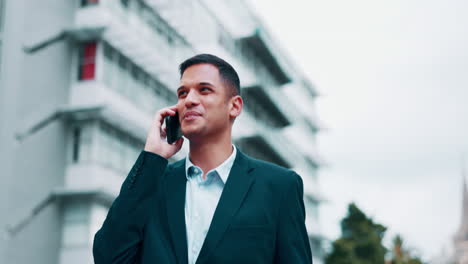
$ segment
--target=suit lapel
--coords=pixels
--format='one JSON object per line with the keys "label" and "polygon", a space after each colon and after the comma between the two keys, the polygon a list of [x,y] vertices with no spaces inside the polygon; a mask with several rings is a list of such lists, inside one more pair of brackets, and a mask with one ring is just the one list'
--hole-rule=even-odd
{"label": "suit lapel", "polygon": [[211,224],[196,263],[201,263],[205,262],[216,247],[217,244],[222,237],[229,225],[232,218],[240,207],[254,179],[249,174],[253,168],[249,168],[248,158],[238,150],[235,161],[231,170],[227,181],[224,187],[223,191],[212,219]]}
{"label": "suit lapel", "polygon": [[183,160],[174,165],[175,167],[169,174],[167,178],[166,201],[169,228],[172,236],[172,243],[179,263],[186,264],[188,260],[185,215],[185,202],[186,186],[185,165],[185,161]]}

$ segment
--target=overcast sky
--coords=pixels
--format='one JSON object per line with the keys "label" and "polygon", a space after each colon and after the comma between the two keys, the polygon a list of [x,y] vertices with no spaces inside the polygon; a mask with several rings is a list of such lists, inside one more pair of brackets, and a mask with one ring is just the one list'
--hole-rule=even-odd
{"label": "overcast sky", "polygon": [[453,233],[459,225],[461,210],[461,152],[468,152],[468,18],[468,1],[462,0],[321,0],[290,0],[286,1],[250,0],[253,6],[283,47],[304,70],[322,95],[317,101],[320,116],[327,127],[319,136],[320,152],[330,164],[320,172],[320,182],[322,189],[330,201],[322,207],[322,229],[329,238],[334,239],[340,234],[339,221],[346,213],[346,205],[354,200],[364,211],[389,228],[388,238],[400,232],[409,244],[420,251],[426,259],[439,252],[442,246],[451,246]]}

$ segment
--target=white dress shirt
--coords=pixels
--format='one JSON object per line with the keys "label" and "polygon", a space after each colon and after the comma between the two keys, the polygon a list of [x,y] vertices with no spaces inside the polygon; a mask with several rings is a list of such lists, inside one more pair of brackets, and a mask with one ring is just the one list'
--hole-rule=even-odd
{"label": "white dress shirt", "polygon": [[187,237],[188,255],[188,263],[193,264],[196,262],[212,220],[217,205],[235,159],[236,155],[236,149],[233,144],[233,152],[223,163],[216,168],[211,170],[206,174],[206,178],[203,180],[203,171],[199,167],[194,165],[190,160],[188,154],[185,163],[185,170],[187,179],[186,188],[185,211],[185,217]]}

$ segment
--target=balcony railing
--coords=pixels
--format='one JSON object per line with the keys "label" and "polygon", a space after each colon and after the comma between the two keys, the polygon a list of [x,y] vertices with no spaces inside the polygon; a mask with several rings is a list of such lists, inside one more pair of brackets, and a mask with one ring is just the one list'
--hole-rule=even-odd
{"label": "balcony railing", "polygon": [[279,156],[285,161],[283,165],[287,165],[288,167],[295,166],[298,164],[302,164],[304,160],[302,154],[298,150],[293,143],[288,140],[282,133],[282,129],[274,129],[270,127],[266,126],[261,123],[256,121],[248,112],[241,115],[238,121],[241,125],[250,129],[242,131],[241,132],[239,128],[233,136],[238,140],[242,140],[242,138],[256,137],[256,136],[260,137],[268,144],[271,149],[275,152],[274,155]]}
{"label": "balcony railing", "polygon": [[[246,58],[253,57],[257,60],[261,67],[256,67],[258,72],[258,69],[267,69],[271,77],[275,80],[278,85],[283,85],[291,81],[290,76],[281,64],[279,60],[269,46],[267,45],[262,32],[260,29],[257,29],[254,34],[240,39],[239,44],[242,50],[251,55],[252,56],[245,56]],[[261,75],[265,75],[264,73]]]}
{"label": "balcony railing", "polygon": [[121,95],[128,99],[137,106],[141,107],[151,115],[155,113],[155,111],[175,102],[176,102],[177,98],[174,92],[172,91],[151,75],[146,72],[141,68],[130,60],[125,56],[108,44],[104,43],[103,54],[102,81],[110,88],[115,90]]}
{"label": "balcony railing", "polygon": [[152,75],[157,77],[168,87],[175,90],[178,82],[178,72],[177,67],[179,62],[193,54],[194,52],[191,46],[186,42],[184,38],[173,29],[148,6],[143,5],[141,1],[133,1],[130,3],[141,3],[140,7],[136,7],[132,9],[125,9],[120,3],[120,1],[104,1],[103,4],[96,5],[81,9],[77,12],[75,20],[75,26],[77,29],[104,28],[101,38],[117,49]]}
{"label": "balcony railing", "polygon": [[216,17],[212,14],[210,9],[205,6],[201,1],[196,0],[192,1],[176,0],[169,1],[163,0],[146,0],[154,10],[158,10],[162,17],[186,39],[190,43],[195,46],[205,43],[213,43],[217,42],[218,36],[220,31],[224,31],[223,26],[217,21]]}

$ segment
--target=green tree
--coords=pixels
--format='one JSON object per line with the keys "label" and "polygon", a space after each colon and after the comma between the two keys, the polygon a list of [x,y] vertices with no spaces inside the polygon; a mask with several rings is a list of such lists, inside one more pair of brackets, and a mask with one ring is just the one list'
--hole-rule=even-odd
{"label": "green tree", "polygon": [[397,236],[393,239],[392,258],[389,263],[390,264],[421,264],[423,263],[418,257],[412,256],[409,250],[404,248],[403,245],[403,240],[401,236],[399,235],[395,235]]}
{"label": "green tree", "polygon": [[326,264],[384,264],[386,249],[382,244],[382,240],[385,233],[386,229],[383,225],[376,223],[370,218],[365,215],[353,202],[348,207],[348,214],[341,222],[341,226],[342,236],[332,243],[332,251],[326,256],[325,261]]}

